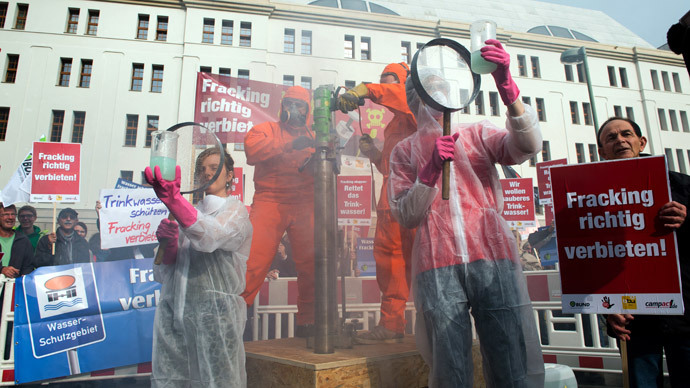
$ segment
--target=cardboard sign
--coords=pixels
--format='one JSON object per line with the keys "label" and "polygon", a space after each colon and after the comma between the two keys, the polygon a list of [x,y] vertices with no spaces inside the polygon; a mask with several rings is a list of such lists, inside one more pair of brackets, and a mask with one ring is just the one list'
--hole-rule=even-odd
{"label": "cardboard sign", "polygon": [[552,167],[551,176],[561,278],[563,311],[570,313],[620,313],[681,315],[683,307],[675,232],[655,221],[661,206],[671,201],[665,157],[646,157],[625,160]]}
{"label": "cardboard sign", "polygon": [[65,143],[33,142],[33,157],[31,191],[30,201],[35,202],[80,202],[80,171],[81,143]]}
{"label": "cardboard sign", "polygon": [[163,219],[168,217],[169,211],[156,195],[152,188],[143,189],[102,189],[100,193],[100,200],[102,207],[100,211],[100,223],[101,245],[102,249],[149,244],[158,242],[155,234],[157,227]]}
{"label": "cardboard sign", "polygon": [[504,201],[502,215],[509,226],[517,228],[536,226],[535,215],[534,196],[534,192],[532,184],[532,178],[519,178],[515,179],[500,179],[502,188]]}
{"label": "cardboard sign", "polygon": [[337,211],[338,225],[371,225],[371,199],[372,181],[371,176],[338,176],[337,181]]}
{"label": "cardboard sign", "polygon": [[552,204],[552,198],[550,174],[549,169],[554,166],[567,164],[567,159],[563,158],[564,159],[560,159],[537,163],[536,165],[537,173],[537,178],[539,193],[539,205]]}

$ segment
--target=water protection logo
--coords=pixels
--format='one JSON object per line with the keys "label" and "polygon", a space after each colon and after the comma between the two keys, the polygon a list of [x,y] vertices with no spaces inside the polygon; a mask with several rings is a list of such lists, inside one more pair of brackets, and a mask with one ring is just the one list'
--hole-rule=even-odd
{"label": "water protection logo", "polygon": [[68,313],[83,310],[88,308],[88,303],[82,270],[81,268],[77,267],[65,271],[35,276],[35,285],[40,317],[43,319]]}

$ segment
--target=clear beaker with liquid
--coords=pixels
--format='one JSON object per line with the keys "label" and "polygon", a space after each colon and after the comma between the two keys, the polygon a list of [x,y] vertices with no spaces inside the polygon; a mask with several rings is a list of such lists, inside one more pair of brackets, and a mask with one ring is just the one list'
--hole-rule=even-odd
{"label": "clear beaker with liquid", "polygon": [[486,46],[485,41],[489,39],[496,39],[496,23],[490,20],[480,20],[472,23],[470,27],[471,49],[471,70],[478,74],[486,74],[491,73],[496,70],[497,66],[495,63],[488,62],[482,58],[480,49],[485,46]]}
{"label": "clear beaker with liquid", "polygon": [[159,166],[161,173],[163,179],[171,181],[175,180],[175,172],[177,161],[177,143],[179,135],[175,132],[159,130],[151,133],[152,139],[150,161],[150,166],[153,171],[155,166]]}

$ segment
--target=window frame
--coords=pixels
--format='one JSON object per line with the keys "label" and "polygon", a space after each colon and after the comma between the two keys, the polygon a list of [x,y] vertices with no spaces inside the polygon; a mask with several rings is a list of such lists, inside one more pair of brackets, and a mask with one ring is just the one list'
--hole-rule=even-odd
{"label": "window frame", "polygon": [[71,76],[71,71],[73,62],[72,58],[61,57],[60,60],[59,76],[58,81],[58,86],[65,87],[69,87],[70,80]]}
{"label": "window frame", "polygon": [[539,57],[537,56],[531,56],[530,58],[531,62],[531,66],[532,74],[533,78],[541,78],[540,66],[539,61]]}
{"label": "window frame", "polygon": [[372,48],[371,37],[360,36],[360,59],[363,60],[371,61],[372,59]]}
{"label": "window frame", "polygon": [[[132,72],[130,86],[130,91],[135,91],[139,92],[143,91],[144,67],[144,63],[132,63]],[[141,76],[137,78],[137,70],[140,70]],[[138,85],[138,88],[135,88],[135,84]]]}
{"label": "window frame", "polygon": [[609,81],[609,85],[613,87],[617,87],[618,85],[617,83],[616,70],[614,66],[607,66],[607,70]]}
{"label": "window frame", "polygon": [[578,103],[575,101],[569,101],[570,110],[571,116],[571,123],[577,125],[581,124],[579,113]]}
{"label": "window frame", "polygon": [[82,143],[84,134],[85,126],[85,117],[86,111],[73,111],[73,120],[71,140],[72,143]]}
{"label": "window frame", "polygon": [[50,142],[62,142],[62,133],[64,124],[64,120],[65,110],[52,110],[52,116],[50,134]]}
{"label": "window frame", "polygon": [[5,141],[6,139],[9,123],[10,107],[0,107],[0,141]]}
{"label": "window frame", "polygon": [[148,33],[150,22],[150,14],[138,14],[137,31],[135,39],[146,40],[148,39]]}
{"label": "window frame", "polygon": [[[156,64],[152,64],[152,72],[150,92],[154,93],[162,93],[163,82],[164,76],[164,65]],[[158,71],[161,77],[157,77],[157,73]]]}
{"label": "window frame", "polygon": [[212,44],[214,43],[215,18],[203,18],[202,35],[201,43]]}
{"label": "window frame", "polygon": [[302,30],[301,33],[301,54],[304,55],[312,55],[313,49],[312,44],[313,46],[313,35],[311,30]]}
{"label": "window frame", "polygon": [[26,26],[26,22],[28,18],[28,14],[29,4],[21,3],[23,4],[17,4],[17,9],[16,13],[14,29],[21,30],[25,30]]}
{"label": "window frame", "polygon": [[[145,142],[144,148],[150,148],[152,144],[152,133],[158,130],[160,125],[160,119],[158,115],[147,115],[146,124],[147,122]],[[152,125],[153,122],[156,125]]]}
{"label": "window frame", "polygon": [[160,15],[158,17],[157,15],[156,36],[156,41],[167,41],[168,27],[169,20],[168,16],[164,16]]}
{"label": "window frame", "polygon": [[518,68],[519,76],[527,77],[526,60],[526,59],[525,55],[517,55]]}
{"label": "window frame", "polygon": [[72,34],[76,34],[78,29],[78,25],[80,13],[80,8],[68,8],[68,15],[67,24],[66,28],[65,33]]}
{"label": "window frame", "polygon": [[81,66],[79,82],[79,88],[89,88],[92,76],[93,68],[93,59],[81,59]]}
{"label": "window frame", "polygon": [[251,47],[252,26],[252,22],[242,21],[240,23],[240,28],[239,47]]}
{"label": "window frame", "polygon": [[[355,49],[354,51],[355,36],[346,34],[344,37],[344,58],[347,59],[355,59]],[[352,44],[351,45],[349,49],[348,48],[348,43]],[[350,54],[348,55],[348,49]]]}
{"label": "window frame", "polygon": [[86,35],[96,36],[97,34],[98,27],[100,16],[100,11],[98,10],[94,10],[90,9],[89,11],[88,9],[88,17],[87,28],[85,34]]}
{"label": "window frame", "polygon": [[547,118],[545,106],[545,99],[536,97],[535,100],[536,109],[538,116],[538,120],[541,122],[546,122]]}
{"label": "window frame", "polygon": [[3,82],[8,83],[15,83],[18,71],[18,66],[20,54],[11,54],[7,53],[7,60],[5,72],[5,77]]}
{"label": "window frame", "polygon": [[232,45],[233,41],[234,25],[234,21],[227,19],[223,19],[221,25],[221,45]]}
{"label": "window frame", "polygon": [[136,147],[138,126],[138,122],[139,114],[126,114],[126,119],[125,134],[124,145],[122,146],[129,147]]}
{"label": "window frame", "polygon": [[295,52],[296,34],[296,30],[292,28],[284,28],[283,52],[286,53],[294,54]]}

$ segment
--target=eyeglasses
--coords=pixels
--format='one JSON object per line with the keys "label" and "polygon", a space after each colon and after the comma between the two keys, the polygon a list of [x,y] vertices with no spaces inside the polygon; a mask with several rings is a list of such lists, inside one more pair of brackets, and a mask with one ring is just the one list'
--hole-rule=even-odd
{"label": "eyeglasses", "polygon": [[32,214],[23,214],[18,216],[19,219],[29,219],[34,218],[36,217]]}
{"label": "eyeglasses", "polygon": [[67,219],[76,220],[78,219],[76,215],[67,214],[65,215],[60,216],[60,219]]}

